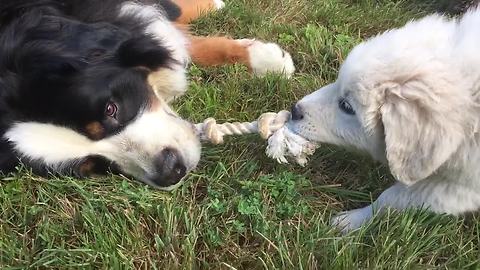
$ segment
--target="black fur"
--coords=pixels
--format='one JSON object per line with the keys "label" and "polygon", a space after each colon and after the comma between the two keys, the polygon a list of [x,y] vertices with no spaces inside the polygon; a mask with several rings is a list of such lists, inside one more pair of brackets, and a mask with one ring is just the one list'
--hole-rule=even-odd
{"label": "black fur", "polygon": [[169,0],[162,0],[158,2],[163,8],[166,12],[168,18],[172,21],[173,21],[180,17],[181,15],[181,10],[176,4]]}
{"label": "black fur", "polygon": [[167,65],[169,60],[169,52],[164,48],[158,46],[158,41],[154,41],[143,37],[136,37],[138,38],[133,38],[126,41],[121,44],[117,51],[117,56],[121,64],[128,67],[142,66],[152,70],[156,69],[160,65]]}
{"label": "black fur", "polygon": [[[134,18],[117,18],[119,6],[123,1],[117,0],[72,0],[68,1],[46,0],[1,0],[0,5],[0,136],[0,170],[4,173],[11,171],[21,158],[13,151],[12,147],[2,136],[16,122],[32,122],[47,123],[65,126],[96,140],[115,134],[127,126],[137,115],[149,105],[152,97],[151,90],[145,81],[148,71],[168,66],[172,61],[168,50],[160,45],[158,41],[138,30],[145,23]],[[20,160],[39,173],[49,172],[49,168],[40,161],[24,159]],[[67,172],[79,176],[77,167],[84,163],[83,160],[67,161],[61,173]],[[100,136],[92,136],[85,127],[92,122],[99,123],[104,131]],[[105,115],[105,107],[110,102],[114,102],[119,108],[118,114],[114,119]],[[168,1],[160,1],[171,19],[179,16],[178,10]],[[95,156],[94,172],[114,166],[101,158]]]}

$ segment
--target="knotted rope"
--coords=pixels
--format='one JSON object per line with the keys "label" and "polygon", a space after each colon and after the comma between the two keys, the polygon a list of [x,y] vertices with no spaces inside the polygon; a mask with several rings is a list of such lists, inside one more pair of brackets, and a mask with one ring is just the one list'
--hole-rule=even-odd
{"label": "knotted rope", "polygon": [[307,157],[313,154],[317,146],[311,142],[293,132],[285,125],[290,118],[290,112],[284,110],[277,113],[265,113],[260,116],[257,121],[249,122],[240,122],[217,124],[215,119],[211,118],[206,119],[203,123],[195,124],[196,128],[201,140],[208,141],[214,144],[222,144],[224,136],[229,135],[240,135],[258,133],[264,139],[268,139],[268,145],[265,153],[270,157],[275,159],[281,163],[288,163],[287,157],[291,157],[299,164],[303,166],[308,162]]}

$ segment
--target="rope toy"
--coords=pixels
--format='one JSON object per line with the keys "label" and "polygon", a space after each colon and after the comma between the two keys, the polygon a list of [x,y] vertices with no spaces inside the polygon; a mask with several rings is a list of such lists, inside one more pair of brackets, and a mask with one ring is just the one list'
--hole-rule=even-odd
{"label": "rope toy", "polygon": [[280,163],[288,163],[288,157],[293,158],[299,165],[304,166],[308,161],[308,156],[313,154],[318,145],[309,141],[297,134],[293,132],[285,125],[290,118],[290,112],[284,110],[277,113],[270,112],[262,114],[257,121],[249,122],[240,122],[217,124],[215,119],[211,118],[206,119],[203,123],[196,124],[195,127],[201,140],[210,142],[214,144],[223,144],[225,135],[239,135],[259,133],[262,138],[268,140],[268,145],[266,149],[266,154]]}

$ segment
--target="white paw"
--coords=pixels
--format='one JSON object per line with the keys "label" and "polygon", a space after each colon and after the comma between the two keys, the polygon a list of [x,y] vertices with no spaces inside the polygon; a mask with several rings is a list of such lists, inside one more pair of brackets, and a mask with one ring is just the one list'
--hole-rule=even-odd
{"label": "white paw", "polygon": [[373,215],[371,207],[368,207],[342,212],[333,217],[330,222],[331,225],[339,229],[344,234],[359,228],[371,219]]}
{"label": "white paw", "polygon": [[249,39],[240,39],[236,41],[240,43],[244,46],[246,46],[249,54],[249,60],[252,71],[255,75],[262,76],[268,73],[281,73],[288,78],[294,73],[295,69],[293,61],[290,54],[284,50],[280,48],[278,44],[272,43],[265,43],[260,41]]}
{"label": "white paw", "polygon": [[215,9],[219,10],[220,9],[224,8],[225,6],[225,5],[224,1],[220,0],[215,0],[213,1]]}

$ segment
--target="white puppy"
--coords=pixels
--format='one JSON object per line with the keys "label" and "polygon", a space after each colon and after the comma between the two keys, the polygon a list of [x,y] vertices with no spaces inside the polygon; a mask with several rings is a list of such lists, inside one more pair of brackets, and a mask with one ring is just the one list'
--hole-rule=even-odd
{"label": "white puppy", "polygon": [[480,209],[480,137],[478,124],[480,119],[480,52],[480,8],[469,12],[459,19],[449,20],[438,15],[433,15],[372,38],[354,48],[341,67],[337,81],[318,90],[299,101],[292,110],[292,119],[289,124],[292,130],[312,141],[351,146],[367,151],[377,160],[387,163],[398,183],[383,192],[371,206],[342,213],[331,221],[345,231],[357,228],[372,218],[376,211],[380,212],[389,207],[400,210],[410,207],[424,207],[438,213],[459,214]]}

